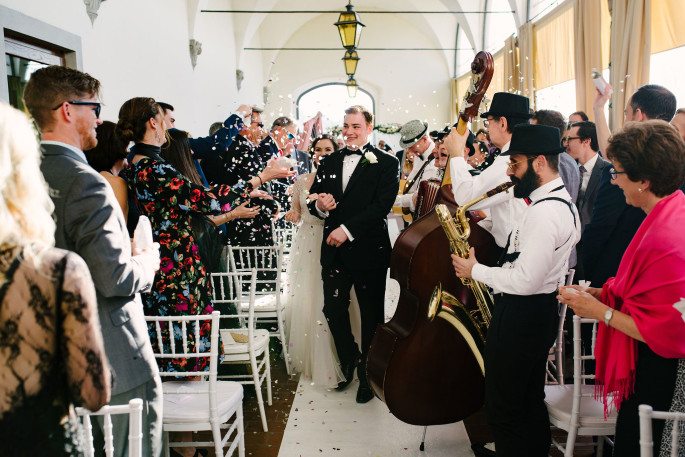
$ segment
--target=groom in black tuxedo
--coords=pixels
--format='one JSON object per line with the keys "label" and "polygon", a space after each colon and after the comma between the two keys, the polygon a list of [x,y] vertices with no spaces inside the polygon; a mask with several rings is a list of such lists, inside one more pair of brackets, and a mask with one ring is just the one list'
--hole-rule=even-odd
{"label": "groom in black tuxedo", "polygon": [[[346,388],[352,380],[356,367],[360,383],[356,399],[358,403],[366,403],[374,397],[366,379],[366,357],[377,325],[383,323],[386,276],[390,262],[391,248],[387,227],[386,218],[391,209],[399,188],[399,166],[396,157],[372,147],[367,140],[373,129],[373,115],[362,106],[352,106],[345,111],[343,131],[346,147],[322,159],[310,192],[319,196],[308,203],[310,213],[325,220],[321,253],[322,276],[324,289],[324,312],[335,343],[345,380],[339,384],[338,391]],[[354,285],[361,313],[362,354],[360,354],[352,334],[349,315],[350,292]]]}

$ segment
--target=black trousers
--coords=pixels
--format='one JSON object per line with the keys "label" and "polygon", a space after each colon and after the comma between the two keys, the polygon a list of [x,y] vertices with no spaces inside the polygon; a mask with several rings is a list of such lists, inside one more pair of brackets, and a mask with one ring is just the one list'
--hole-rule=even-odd
{"label": "black trousers", "polygon": [[[668,359],[660,356],[651,350],[646,343],[638,342],[638,349],[635,376],[635,391],[625,400],[621,403],[617,419],[614,452],[613,456],[630,457],[640,457],[639,442],[639,419],[638,408],[640,404],[647,404],[660,411],[668,411],[672,402],[678,374],[678,359]],[[659,455],[662,439],[662,435],[665,422],[661,420],[652,421],[653,431],[654,455]]]}
{"label": "black trousers", "polygon": [[485,395],[486,415],[494,436],[498,457],[520,456],[524,457],[548,456],[551,443],[549,417],[544,401],[545,370],[548,353],[555,339],[558,322],[558,306],[555,293],[529,296],[519,296],[504,294],[496,294],[493,317],[488,330],[485,352]]}
{"label": "black trousers", "polygon": [[340,265],[322,268],[322,275],[324,291],[324,304],[323,311],[329,325],[341,364],[349,364],[360,354],[351,330],[349,311],[351,287],[354,286],[359,305],[361,317],[361,358],[357,373],[361,383],[366,383],[366,357],[378,324],[384,323],[384,305],[387,268],[368,270],[349,270]]}

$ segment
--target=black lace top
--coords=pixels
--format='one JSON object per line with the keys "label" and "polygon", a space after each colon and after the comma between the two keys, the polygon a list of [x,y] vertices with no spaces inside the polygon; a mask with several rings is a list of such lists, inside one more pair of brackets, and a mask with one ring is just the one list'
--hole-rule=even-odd
{"label": "black lace top", "polygon": [[72,405],[83,406],[94,411],[102,407],[109,399],[111,381],[98,320],[95,291],[86,263],[78,255],[59,249],[48,249],[37,263],[23,258],[19,249],[0,250],[0,443],[2,456],[22,455],[67,456],[81,455]]}

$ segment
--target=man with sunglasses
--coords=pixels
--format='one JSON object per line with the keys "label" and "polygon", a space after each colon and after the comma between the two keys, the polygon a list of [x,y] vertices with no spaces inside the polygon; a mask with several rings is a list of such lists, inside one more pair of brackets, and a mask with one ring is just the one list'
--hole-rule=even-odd
{"label": "man with sunglasses", "polygon": [[[148,334],[139,293],[149,291],[160,262],[158,247],[132,253],[130,241],[123,214],[107,181],[89,165],[83,151],[97,146],[96,128],[100,123],[100,82],[88,74],[60,66],[50,66],[34,72],[25,88],[24,102],[41,132],[43,156],[41,170],[50,189],[50,194],[55,207],[56,232],[55,237],[56,247],[76,252],[88,265],[96,291],[99,319],[107,356],[115,378],[110,401],[111,405],[127,404],[132,398],[141,398],[143,402],[143,455],[160,456],[162,451],[162,386]],[[116,455],[128,455],[128,415],[112,417]],[[96,449],[102,450],[102,421],[95,421]]]}
{"label": "man with sunglasses", "polygon": [[[561,146],[559,130],[555,127],[525,124],[514,127],[510,148],[502,154],[509,157],[507,174],[515,185],[513,194],[516,200],[526,200],[529,204],[515,222],[497,267],[488,267],[477,262],[477,254],[472,247],[468,260],[452,254],[453,264],[458,277],[478,280],[492,288],[495,301],[492,319],[488,330],[485,351],[485,405],[487,420],[494,433],[497,456],[547,457],[551,440],[548,414],[544,402],[544,387],[547,356],[556,336],[558,322],[557,289],[564,284],[570,255],[580,237],[580,223],[577,210],[559,175],[559,154],[566,149]],[[466,137],[454,132],[450,134],[462,143]]]}
{"label": "man with sunglasses", "polygon": [[[515,124],[527,123],[531,116],[529,109],[529,99],[520,95],[503,92],[499,92],[494,95],[490,110],[480,115],[485,121],[492,144],[503,152],[496,158],[491,165],[475,177],[471,172],[472,168],[466,161],[464,146],[453,146],[453,134],[445,138],[445,144],[452,158],[449,163],[454,197],[458,204],[464,204],[507,181],[507,158],[502,155],[509,147]],[[526,208],[526,204],[521,199],[514,199],[511,191],[486,199],[471,207],[471,211],[490,209],[492,223],[489,230],[499,247],[503,248],[514,224]]]}

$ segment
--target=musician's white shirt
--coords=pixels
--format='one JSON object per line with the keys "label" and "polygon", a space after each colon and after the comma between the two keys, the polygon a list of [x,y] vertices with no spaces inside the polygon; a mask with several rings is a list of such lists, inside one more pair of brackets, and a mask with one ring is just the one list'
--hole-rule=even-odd
{"label": "musician's white shirt", "polygon": [[[517,259],[500,267],[490,267],[480,264],[474,266],[472,272],[473,278],[493,288],[494,293],[502,292],[517,295],[530,295],[554,292],[559,286],[563,285],[568,268],[569,257],[581,235],[579,215],[573,202],[570,206],[558,201],[546,201],[535,204],[539,200],[550,197],[558,197],[570,202],[571,198],[565,189],[561,178],[557,178],[533,191],[530,196],[531,203],[518,219],[512,232],[507,253],[520,253]],[[479,254],[476,248],[476,259]]]}
{"label": "musician's white shirt", "polygon": [[[466,158],[458,157],[450,159],[449,163],[454,197],[457,204],[462,205],[480,196],[501,184],[510,181],[507,173],[509,156],[497,156],[493,163],[478,175],[472,176],[469,171],[472,167],[466,162]],[[527,206],[523,200],[513,198],[513,189],[506,193],[502,192],[486,199],[471,207],[470,210],[489,209],[492,222],[491,228],[485,224],[481,225],[490,231],[499,247],[506,246],[507,237],[513,228],[516,222],[520,220],[523,212]],[[509,141],[502,147],[502,152],[508,151],[510,145]]]}

